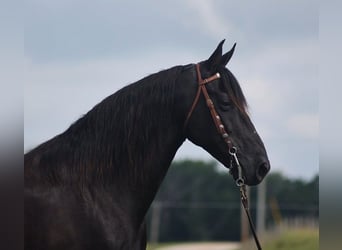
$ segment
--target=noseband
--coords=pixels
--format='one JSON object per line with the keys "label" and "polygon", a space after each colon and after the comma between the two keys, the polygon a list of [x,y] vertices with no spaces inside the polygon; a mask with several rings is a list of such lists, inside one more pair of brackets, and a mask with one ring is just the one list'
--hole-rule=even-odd
{"label": "noseband", "polygon": [[216,128],[218,132],[226,144],[228,149],[228,152],[231,157],[231,163],[229,169],[231,170],[233,169],[233,165],[232,161],[234,161],[237,167],[238,171],[238,177],[236,180],[236,185],[240,187],[244,185],[244,181],[242,173],[242,169],[237,157],[236,152],[237,154],[237,148],[233,144],[222,122],[221,118],[217,112],[215,108],[214,104],[209,95],[206,88],[206,84],[211,82],[220,78],[220,74],[218,73],[205,79],[202,79],[200,69],[200,65],[196,63],[196,67],[198,82],[198,89],[194,100],[189,112],[188,113],[184,125],[184,129],[186,128],[190,118],[199,100],[201,92],[203,93],[206,103],[208,107]]}
{"label": "noseband", "polygon": [[238,176],[236,180],[236,185],[240,188],[240,192],[241,200],[249,222],[251,229],[253,235],[258,249],[261,250],[261,246],[255,231],[255,228],[253,223],[249,212],[248,199],[246,192],[246,188],[245,181],[242,174],[242,168],[238,160],[237,155],[237,147],[234,146],[221,120],[221,118],[215,109],[214,104],[209,95],[206,88],[206,84],[211,82],[220,78],[220,74],[218,73],[205,79],[202,79],[200,69],[200,65],[196,63],[196,67],[198,82],[198,89],[194,100],[189,112],[188,113],[183,127],[183,131],[186,128],[190,118],[199,100],[201,92],[203,93],[205,99],[216,128],[219,134],[220,134],[227,146],[229,155],[231,156],[231,161],[229,169],[230,171],[234,168],[233,161],[234,161],[238,171]]}

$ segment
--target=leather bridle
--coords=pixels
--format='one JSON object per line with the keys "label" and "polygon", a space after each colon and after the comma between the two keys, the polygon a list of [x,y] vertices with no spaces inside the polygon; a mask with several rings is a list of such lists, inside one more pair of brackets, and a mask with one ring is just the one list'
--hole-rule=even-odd
{"label": "leather bridle", "polygon": [[[217,112],[215,108],[214,104],[207,91],[206,86],[209,83],[220,78],[219,72],[205,79],[202,79],[200,69],[200,65],[196,63],[196,67],[198,82],[198,89],[194,100],[189,112],[188,112],[183,128],[185,129],[187,126],[190,118],[199,100],[200,95],[202,92],[208,107],[216,128],[218,132],[226,144],[228,151],[238,170],[238,176],[236,180],[236,184],[240,187],[240,186],[244,185],[244,180],[242,174],[242,169],[237,157],[236,152],[237,154],[237,147],[234,146],[230,137],[223,124],[220,116]],[[230,170],[234,167],[232,161],[229,168]]]}
{"label": "leather bridle", "polygon": [[251,218],[249,211],[248,202],[248,198],[246,192],[246,187],[242,172],[242,168],[239,162],[237,155],[237,147],[234,146],[230,137],[225,128],[219,115],[216,110],[213,102],[210,97],[206,88],[206,84],[215,81],[221,77],[219,73],[217,73],[207,78],[203,79],[202,78],[200,70],[200,64],[196,64],[196,68],[198,83],[198,89],[195,98],[187,115],[184,123],[183,130],[185,130],[187,126],[191,116],[199,100],[201,94],[202,92],[208,107],[216,128],[218,132],[226,144],[228,149],[228,152],[231,158],[231,161],[229,169],[231,174],[234,167],[233,160],[235,163],[236,168],[237,166],[238,176],[235,181],[240,190],[241,201],[243,205],[245,211],[257,246],[259,250],[262,249],[259,241],[255,231],[254,225]]}

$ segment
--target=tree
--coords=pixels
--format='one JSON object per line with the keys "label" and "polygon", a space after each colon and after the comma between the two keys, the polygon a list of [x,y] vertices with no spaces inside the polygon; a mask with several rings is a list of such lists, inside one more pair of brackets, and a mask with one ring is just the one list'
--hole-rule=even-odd
{"label": "tree", "polygon": [[[159,241],[190,241],[211,240],[215,241],[226,240],[239,240],[240,236],[240,196],[239,191],[232,178],[227,171],[218,170],[217,162],[213,161],[207,162],[199,161],[186,160],[173,162],[166,177],[163,182],[155,199],[161,207],[159,231]],[[298,179],[292,180],[279,173],[270,173],[267,178],[267,205],[273,197],[277,200],[280,207],[280,211],[283,216],[294,216],[297,214],[314,215],[318,215],[318,175],[312,180],[308,182]],[[252,187],[250,205],[253,218],[255,218],[255,209],[256,187]],[[147,215],[148,224],[150,227],[151,212]],[[272,224],[272,217],[268,214],[268,222]]]}

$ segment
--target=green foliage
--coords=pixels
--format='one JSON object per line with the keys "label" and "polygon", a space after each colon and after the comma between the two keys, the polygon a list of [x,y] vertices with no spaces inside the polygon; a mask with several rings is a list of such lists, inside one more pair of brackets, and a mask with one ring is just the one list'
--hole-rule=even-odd
{"label": "green foliage", "polygon": [[271,173],[267,178],[267,198],[268,204],[272,198],[276,201],[280,209],[280,212],[283,217],[291,217],[303,215],[308,216],[314,217],[318,217],[319,197],[319,178],[317,174],[312,180],[308,182],[298,179],[292,180],[286,177],[279,173]]}
{"label": "green foliage", "polygon": [[183,161],[173,162],[167,175],[159,191],[155,200],[160,201],[177,202],[181,201],[192,202],[197,202],[201,201],[210,202],[221,201],[225,199],[228,200],[238,198],[238,193],[234,191],[235,195],[231,192],[225,192],[225,188],[232,189],[236,189],[235,185],[232,179],[228,174],[228,172],[221,172],[216,171],[217,167],[216,162],[209,162],[185,160]]}
{"label": "green foliage", "polygon": [[[226,209],[230,202],[234,202],[239,201],[239,193],[231,177],[225,172],[218,172],[216,162],[207,162],[186,160],[173,163],[154,201],[164,202],[162,214],[162,226],[160,229],[160,241],[184,241],[200,239],[203,240],[224,240],[227,236],[226,227],[239,227],[239,222],[230,218],[239,217],[239,205],[235,205],[234,209]],[[239,230],[235,230],[229,234],[238,239],[239,235]]]}
{"label": "green foliage", "polygon": [[[209,162],[185,160],[173,162],[166,177],[163,182],[155,199],[162,208],[160,216],[159,241],[163,242],[202,241],[215,241],[240,240],[240,196],[239,191],[228,171],[218,170],[217,163],[213,161]],[[308,182],[301,180],[292,180],[283,176],[279,173],[270,173],[267,179],[267,206],[272,198],[278,202],[280,212],[284,217],[290,216],[303,215],[318,216],[318,174],[312,181]],[[256,187],[252,187],[250,205],[253,218],[255,218]],[[267,207],[268,223],[273,223],[273,219],[268,205]],[[151,209],[147,218],[149,227],[151,220]]]}

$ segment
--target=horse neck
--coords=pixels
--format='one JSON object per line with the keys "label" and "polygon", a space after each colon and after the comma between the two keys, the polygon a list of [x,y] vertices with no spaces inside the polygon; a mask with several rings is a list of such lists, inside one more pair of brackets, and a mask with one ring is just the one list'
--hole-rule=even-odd
{"label": "horse neck", "polygon": [[[185,139],[182,129],[184,114],[181,114],[170,98],[174,98],[172,89],[168,89],[163,92],[164,96],[158,96],[159,91],[154,85],[150,89],[151,95],[142,98],[140,89],[135,94],[130,91],[112,95],[97,105],[82,118],[73,124],[67,131],[36,148],[25,156],[25,185],[30,186],[42,186],[75,185],[108,191],[112,193],[112,197],[128,197],[128,201],[135,210],[144,213],[152,201],[164,177],[177,150]],[[166,88],[171,88],[168,84]],[[117,100],[121,98],[121,103]],[[131,98],[131,102],[126,100]]]}
{"label": "horse neck", "polygon": [[[116,203],[122,204],[132,215],[139,223],[143,218],[156,194],[159,187],[167,171],[176,152],[185,139],[182,129],[182,124],[177,116],[177,112],[166,107],[162,103],[157,107],[163,111],[155,112],[147,106],[143,109],[138,111],[146,115],[144,122],[139,121],[139,118],[131,117],[130,121],[136,121],[130,124],[125,117],[119,122],[126,123],[125,126],[118,126],[102,132],[105,134],[114,136],[112,137],[105,136],[100,151],[104,151],[108,154],[102,154],[100,165],[101,169],[106,169],[109,171],[102,170],[100,182],[105,183],[108,188],[105,190],[110,190],[110,194],[118,199]],[[102,135],[97,136],[102,137]]]}

